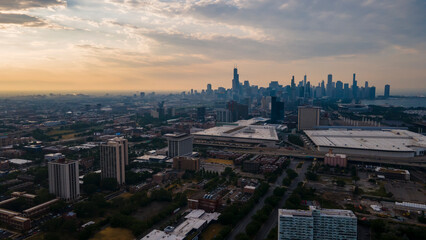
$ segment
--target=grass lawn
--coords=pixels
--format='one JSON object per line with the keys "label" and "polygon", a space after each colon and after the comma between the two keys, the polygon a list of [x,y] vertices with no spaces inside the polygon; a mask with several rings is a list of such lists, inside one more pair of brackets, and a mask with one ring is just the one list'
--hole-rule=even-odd
{"label": "grass lawn", "polygon": [[130,230],[125,229],[121,228],[114,228],[108,227],[104,229],[96,234],[91,240],[132,240],[135,238],[134,237]]}
{"label": "grass lawn", "polygon": [[132,195],[133,197],[133,194],[128,192],[126,192],[122,193],[119,197],[121,197],[125,199],[130,198]]}
{"label": "grass lawn", "polygon": [[201,239],[204,240],[209,240],[214,238],[225,226],[216,223],[209,226],[201,235]]}

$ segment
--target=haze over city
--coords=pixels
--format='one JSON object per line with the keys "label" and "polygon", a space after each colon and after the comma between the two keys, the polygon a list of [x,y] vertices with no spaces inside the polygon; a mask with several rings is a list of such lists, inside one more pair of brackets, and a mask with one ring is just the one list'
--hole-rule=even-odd
{"label": "haze over city", "polygon": [[368,81],[376,86],[378,94],[383,94],[384,84],[391,84],[394,93],[421,95],[425,94],[426,68],[426,2],[411,0],[404,1],[394,0],[384,1],[364,0],[333,1],[215,0],[194,1],[120,0],[15,0],[0,2],[0,92],[48,92],[187,91],[191,89],[204,89],[208,82],[214,87],[231,87],[231,68],[237,63],[241,74],[241,81],[249,80],[251,84],[267,87],[269,81],[277,81],[284,86],[290,84],[291,76],[295,75],[296,81],[301,81],[306,73],[312,85],[317,85],[331,73],[336,80],[347,82],[352,81],[352,73],[357,73],[358,82]]}

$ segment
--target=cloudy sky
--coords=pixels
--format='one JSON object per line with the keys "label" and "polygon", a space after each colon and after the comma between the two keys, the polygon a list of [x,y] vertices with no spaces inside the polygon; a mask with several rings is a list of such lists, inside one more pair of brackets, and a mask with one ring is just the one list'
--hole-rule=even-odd
{"label": "cloudy sky", "polygon": [[387,82],[395,92],[413,90],[426,94],[426,1],[420,0],[207,0],[0,0],[0,91],[131,91],[204,89],[207,83],[211,83],[215,89],[219,86],[230,87],[234,63],[238,65],[241,80],[249,80],[251,84],[266,86],[271,81],[278,81],[286,86],[294,74],[298,82],[307,74],[310,81],[315,84],[326,78],[327,74],[332,73],[335,80],[351,81],[352,73],[356,72],[359,82],[369,81],[371,85],[377,85],[379,95]]}

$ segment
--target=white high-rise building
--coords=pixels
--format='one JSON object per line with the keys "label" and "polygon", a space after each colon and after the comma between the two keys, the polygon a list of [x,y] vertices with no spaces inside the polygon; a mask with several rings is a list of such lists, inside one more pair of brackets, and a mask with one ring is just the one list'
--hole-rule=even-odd
{"label": "white high-rise building", "polygon": [[188,156],[192,154],[193,150],[193,136],[189,134],[182,133],[180,134],[165,134],[168,144],[168,157],[184,156]]}
{"label": "white high-rise building", "polygon": [[297,239],[304,240],[357,240],[357,219],[353,212],[349,210],[331,209],[321,209],[301,210],[279,209],[278,220],[279,221],[278,228],[278,240],[293,240]]}
{"label": "white high-rise building", "polygon": [[120,185],[125,183],[125,167],[128,163],[128,143],[126,139],[117,137],[109,140],[106,144],[101,144],[100,149],[100,154],[101,178],[115,178]]}
{"label": "white high-rise building", "polygon": [[69,160],[63,159],[59,159],[59,160],[48,162],[49,188],[49,192],[67,201],[71,201],[75,200],[80,196],[79,175],[79,168],[78,161]]}

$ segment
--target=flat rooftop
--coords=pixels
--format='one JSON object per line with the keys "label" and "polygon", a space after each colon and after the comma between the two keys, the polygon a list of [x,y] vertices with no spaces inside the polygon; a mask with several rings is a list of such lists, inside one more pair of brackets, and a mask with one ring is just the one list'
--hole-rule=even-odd
{"label": "flat rooftop", "polygon": [[321,216],[341,217],[356,218],[356,217],[353,212],[349,210],[334,209],[330,209],[310,210],[303,210],[283,209],[279,209],[279,216],[294,217],[294,216],[305,217],[311,217],[313,213],[313,211],[319,211]]}
{"label": "flat rooftop", "polygon": [[182,237],[181,237],[165,233],[165,232],[158,230],[153,230],[147,235],[140,239],[143,240],[181,240],[184,238]]}
{"label": "flat rooftop", "polygon": [[411,152],[415,151],[414,148],[426,148],[426,136],[421,135],[407,130],[359,130],[331,129],[329,130],[304,130],[305,133],[317,146],[330,147],[349,148],[365,150],[391,151],[400,152]]}
{"label": "flat rooftop", "polygon": [[261,126],[255,125],[245,126],[225,125],[223,126],[210,128],[199,132],[193,133],[194,136],[205,136],[222,137],[237,138],[248,139],[269,140],[278,141],[278,137],[275,128],[270,126]]}

